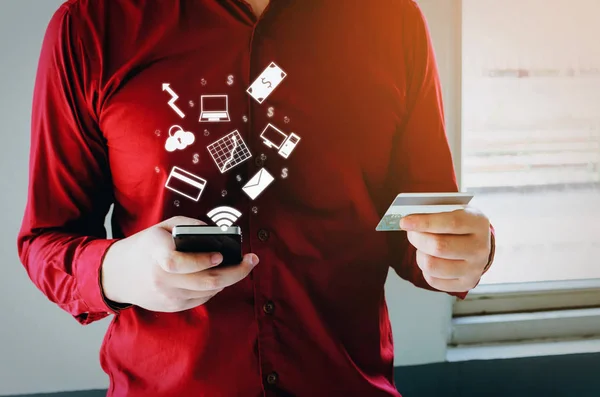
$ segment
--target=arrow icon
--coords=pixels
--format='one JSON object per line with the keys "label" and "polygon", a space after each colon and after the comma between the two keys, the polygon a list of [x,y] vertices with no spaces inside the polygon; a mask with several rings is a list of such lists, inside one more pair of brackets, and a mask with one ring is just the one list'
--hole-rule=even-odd
{"label": "arrow icon", "polygon": [[166,83],[163,83],[162,88],[163,91],[167,91],[172,97],[172,98],[168,103],[171,108],[182,118],[184,119],[185,115],[175,104],[176,100],[180,97],[170,88],[170,84]]}

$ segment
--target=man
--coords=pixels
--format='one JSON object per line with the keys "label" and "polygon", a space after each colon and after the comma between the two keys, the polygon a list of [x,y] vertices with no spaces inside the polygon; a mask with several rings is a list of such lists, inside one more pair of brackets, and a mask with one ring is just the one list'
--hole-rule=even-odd
{"label": "man", "polygon": [[[19,239],[19,253],[32,280],[45,294],[84,325],[114,314],[101,350],[101,363],[110,378],[109,396],[399,396],[393,382],[393,343],[383,289],[389,266],[415,285],[464,297],[492,262],[493,240],[488,219],[474,208],[452,213],[406,217],[401,225],[406,232],[378,233],[373,230],[396,193],[456,191],[457,187],[445,132],[438,75],[425,21],[417,5],[411,0],[382,0],[375,5],[360,1],[224,0],[69,0],[56,12],[48,28],[40,59],[34,97],[29,200]],[[175,253],[170,231],[177,224],[202,224],[210,210],[223,204],[239,209],[245,256],[241,265],[218,268],[222,255]],[[253,157],[227,172],[216,167],[207,147],[236,129]],[[261,104],[245,90],[272,61],[286,73],[285,79]],[[285,134],[295,133],[302,138],[287,158],[265,145],[259,135],[270,122]],[[207,181],[199,199],[190,199],[165,186],[176,168]],[[227,95],[226,111],[230,121],[202,123],[203,95]],[[276,178],[254,201],[243,192],[242,186],[263,168]],[[112,238],[107,240],[102,222],[113,201]],[[174,130],[194,133],[194,143],[174,134]]]}

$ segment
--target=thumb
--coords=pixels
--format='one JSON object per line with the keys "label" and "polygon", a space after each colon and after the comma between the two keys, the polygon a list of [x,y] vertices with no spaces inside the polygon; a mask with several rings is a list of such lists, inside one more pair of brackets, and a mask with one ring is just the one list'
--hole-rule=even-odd
{"label": "thumb", "polygon": [[158,227],[168,231],[168,232],[172,232],[172,229],[176,226],[182,225],[189,226],[193,226],[206,225],[206,223],[200,220],[192,218],[181,216],[176,216],[165,220],[157,225]]}

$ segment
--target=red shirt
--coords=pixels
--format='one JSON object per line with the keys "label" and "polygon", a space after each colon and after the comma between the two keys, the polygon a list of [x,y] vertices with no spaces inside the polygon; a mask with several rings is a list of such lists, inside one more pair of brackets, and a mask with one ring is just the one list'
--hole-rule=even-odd
{"label": "red shirt", "polygon": [[[21,259],[36,287],[84,325],[114,314],[100,353],[102,367],[110,377],[109,396],[399,396],[393,381],[393,342],[383,288],[390,265],[403,278],[428,289],[404,233],[377,233],[374,228],[397,193],[458,190],[444,126],[440,87],[432,47],[422,13],[412,0],[383,0],[376,2],[274,0],[258,22],[247,5],[240,0],[69,0],[53,16],[43,43],[33,104],[30,180],[27,208],[18,241]],[[255,252],[261,260],[251,275],[198,308],[178,313],[154,313],[135,307],[116,312],[103,299],[98,277],[104,252],[113,242],[178,214],[210,221],[206,214],[221,204],[241,210],[244,252]],[[237,129],[252,157],[221,174],[206,147]],[[261,105],[245,91],[272,61],[286,73],[285,79]],[[207,181],[198,202],[165,187],[174,166]],[[260,136],[268,123],[302,138],[287,158],[265,145]],[[228,122],[200,122],[201,95],[228,95]],[[253,201],[243,192],[242,186],[263,167],[276,179]],[[193,144],[170,152],[164,148],[171,128],[176,125],[196,136]],[[114,201],[113,239],[106,239],[103,220]],[[172,96],[163,83],[179,97],[171,107]]]}

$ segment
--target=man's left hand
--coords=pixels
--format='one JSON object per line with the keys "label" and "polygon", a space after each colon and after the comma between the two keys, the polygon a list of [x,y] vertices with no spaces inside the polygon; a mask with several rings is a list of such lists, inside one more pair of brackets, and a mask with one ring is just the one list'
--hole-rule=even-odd
{"label": "man's left hand", "polygon": [[475,287],[478,283],[488,263],[491,249],[490,222],[486,216],[478,210],[468,206],[464,210],[442,213],[409,215],[401,219],[400,227],[407,232],[408,240],[417,250],[416,259],[425,279],[432,287],[445,292],[465,292]]}

